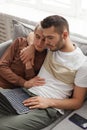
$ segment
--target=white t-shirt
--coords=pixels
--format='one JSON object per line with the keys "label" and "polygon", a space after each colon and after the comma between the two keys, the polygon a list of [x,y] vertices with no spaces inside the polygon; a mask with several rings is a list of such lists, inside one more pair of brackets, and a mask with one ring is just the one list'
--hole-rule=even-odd
{"label": "white t-shirt", "polygon": [[[57,79],[45,69],[46,68],[42,65],[41,69],[38,75],[43,78],[45,79],[46,83],[45,85],[41,86],[36,86],[29,89],[29,91],[37,95],[44,97],[53,98],[60,99],[64,99],[69,97],[69,95],[70,97],[73,89],[73,86],[71,86],[67,84],[63,83],[65,82],[60,81]],[[62,64],[70,69],[77,70],[79,70],[86,60],[86,56],[84,56],[84,55],[80,49],[81,48],[76,47],[76,49],[72,52],[63,52],[59,51],[53,52],[53,58],[58,62]],[[82,82],[83,82],[82,84],[80,83],[78,83],[78,79],[80,80],[79,76],[82,75],[78,73],[80,72],[78,72],[75,77],[75,81],[76,85],[83,87],[84,87],[84,83],[84,82],[83,81],[85,80],[83,77]]]}
{"label": "white t-shirt", "polygon": [[78,70],[76,74],[75,80],[75,84],[80,87],[86,87],[87,89],[87,62],[86,60],[85,64],[82,65]]}

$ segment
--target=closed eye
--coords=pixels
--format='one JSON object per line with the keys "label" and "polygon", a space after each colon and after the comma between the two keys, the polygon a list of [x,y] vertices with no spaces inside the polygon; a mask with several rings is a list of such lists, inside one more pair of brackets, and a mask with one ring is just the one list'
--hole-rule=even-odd
{"label": "closed eye", "polygon": [[36,34],[35,37],[38,39],[40,39],[40,36]]}
{"label": "closed eye", "polygon": [[51,40],[55,38],[52,36],[47,36],[47,39]]}

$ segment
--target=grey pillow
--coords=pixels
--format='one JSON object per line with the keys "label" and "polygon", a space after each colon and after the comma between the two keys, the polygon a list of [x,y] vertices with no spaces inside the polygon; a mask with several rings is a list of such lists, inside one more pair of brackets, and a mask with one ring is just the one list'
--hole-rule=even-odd
{"label": "grey pillow", "polygon": [[71,40],[77,44],[77,47],[78,45],[86,56],[87,56],[87,37],[82,36],[78,34],[72,33],[70,35]]}
{"label": "grey pillow", "polygon": [[0,59],[1,57],[9,46],[12,42],[12,40],[9,40],[0,44]]}
{"label": "grey pillow", "polygon": [[22,22],[16,20],[12,20],[13,26],[13,37],[12,35],[14,41],[17,37],[27,37],[30,32],[34,30],[35,27],[31,25],[26,24]]}
{"label": "grey pillow", "polygon": [[83,36],[79,34],[74,33],[70,33],[70,36],[71,40],[72,40],[78,43],[83,44],[81,43],[87,44],[87,37]]}

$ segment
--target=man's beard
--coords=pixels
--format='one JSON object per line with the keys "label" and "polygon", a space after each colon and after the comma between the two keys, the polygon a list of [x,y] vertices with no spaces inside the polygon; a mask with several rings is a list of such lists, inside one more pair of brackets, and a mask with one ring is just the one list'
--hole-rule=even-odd
{"label": "man's beard", "polygon": [[56,46],[51,46],[55,48],[50,49],[52,48],[49,48],[50,50],[54,52],[60,50],[60,51],[65,47],[64,44],[63,38],[60,37],[59,41],[56,43]]}

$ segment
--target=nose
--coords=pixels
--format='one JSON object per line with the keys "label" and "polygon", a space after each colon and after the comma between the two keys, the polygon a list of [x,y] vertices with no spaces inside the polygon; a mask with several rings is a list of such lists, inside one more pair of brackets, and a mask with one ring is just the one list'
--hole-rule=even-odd
{"label": "nose", "polygon": [[46,46],[49,42],[49,41],[46,37],[45,39],[45,44]]}
{"label": "nose", "polygon": [[37,44],[40,45],[41,45],[41,41],[43,40],[39,39]]}

